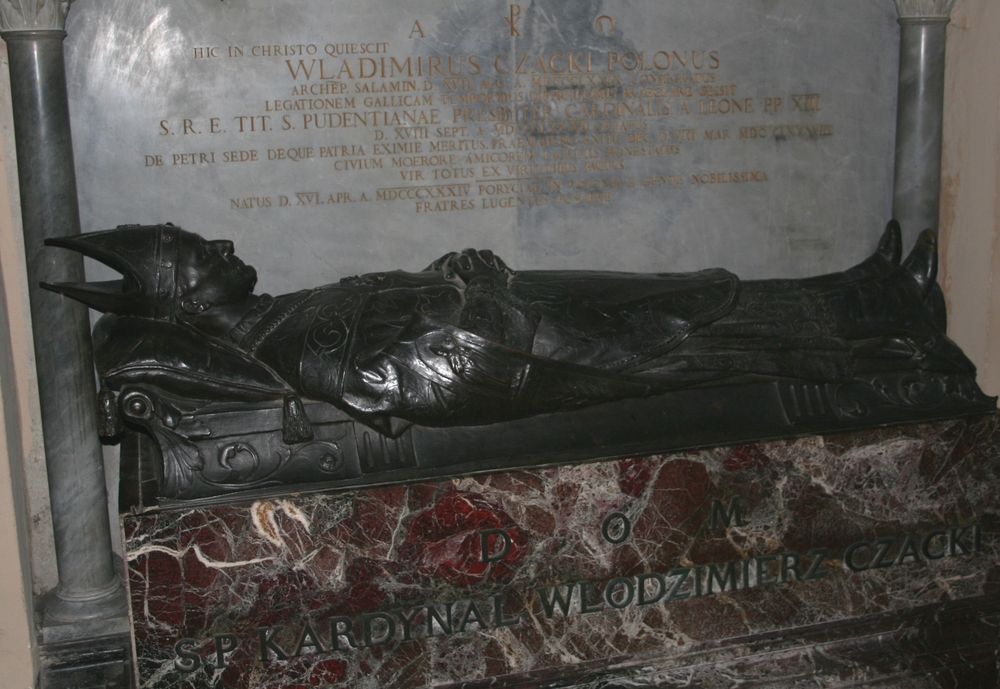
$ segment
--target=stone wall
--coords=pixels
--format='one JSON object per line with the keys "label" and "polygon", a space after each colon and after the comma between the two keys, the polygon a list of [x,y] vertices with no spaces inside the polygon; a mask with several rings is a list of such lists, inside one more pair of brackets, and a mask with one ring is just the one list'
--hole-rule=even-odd
{"label": "stone wall", "polygon": [[996,395],[1000,390],[1000,283],[996,279],[1000,271],[1000,206],[997,201],[1000,190],[1000,45],[995,38],[1000,32],[1000,6],[988,0],[963,0],[956,5],[948,32],[941,216],[942,270],[939,278],[948,298],[949,333],[979,368],[979,382],[985,392]]}

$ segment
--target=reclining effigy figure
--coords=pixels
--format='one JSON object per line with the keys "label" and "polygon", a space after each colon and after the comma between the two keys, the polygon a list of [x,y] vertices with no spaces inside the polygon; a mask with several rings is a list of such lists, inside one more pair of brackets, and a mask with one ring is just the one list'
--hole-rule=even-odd
{"label": "reclining effigy figure", "polygon": [[[586,271],[512,271],[492,252],[472,250],[447,254],[422,271],[373,273],[282,296],[255,295],[256,271],[236,257],[230,241],[209,241],[173,225],[131,226],[51,241],[50,245],[76,250],[123,273],[122,281],[45,286],[106,313],[94,329],[95,353],[102,384],[105,436],[119,432],[118,413],[152,431],[168,464],[160,480],[162,495],[188,497],[241,488],[350,477],[366,469],[344,467],[342,443],[318,439],[300,397],[328,403],[381,436],[381,447],[414,424],[428,429],[479,426],[694,389],[706,390],[698,399],[710,401],[736,386],[789,381],[805,386],[801,405],[824,407],[844,421],[866,404],[830,398],[864,381],[891,405],[916,408],[954,397],[962,412],[992,405],[974,384],[974,366],[945,335],[944,299],[936,282],[936,247],[933,233],[925,232],[902,264],[899,225],[890,221],[874,255],[845,272],[805,279],[741,281],[723,268],[684,274],[638,274]],[[269,466],[247,441],[222,443],[219,431],[184,432],[185,422],[212,405],[264,403],[283,400],[285,452]],[[203,448],[177,461],[178,444],[206,437],[214,440],[215,479],[209,476]],[[329,470],[314,476],[287,468],[295,456]],[[364,432],[353,453],[371,453],[372,436]],[[899,393],[876,390],[891,378]],[[901,376],[919,375],[903,386]]]}

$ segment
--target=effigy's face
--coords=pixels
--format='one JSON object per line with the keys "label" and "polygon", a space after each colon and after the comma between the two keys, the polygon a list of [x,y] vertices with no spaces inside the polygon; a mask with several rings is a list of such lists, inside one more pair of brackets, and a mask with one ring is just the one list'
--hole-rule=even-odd
{"label": "effigy's face", "polygon": [[236,303],[252,292],[257,280],[256,270],[251,266],[247,265],[235,255],[233,242],[226,240],[208,241],[196,234],[182,231],[178,253],[177,286],[179,294],[184,298],[215,305]]}

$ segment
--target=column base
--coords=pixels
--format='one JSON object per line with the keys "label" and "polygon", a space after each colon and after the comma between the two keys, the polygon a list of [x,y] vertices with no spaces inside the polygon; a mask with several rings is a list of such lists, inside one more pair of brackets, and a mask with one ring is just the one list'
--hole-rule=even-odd
{"label": "column base", "polygon": [[43,604],[44,616],[42,624],[42,643],[49,643],[119,633],[128,630],[128,623],[125,591],[120,580],[116,578],[115,585],[102,595],[85,599],[68,599],[60,596],[58,589],[47,596]]}

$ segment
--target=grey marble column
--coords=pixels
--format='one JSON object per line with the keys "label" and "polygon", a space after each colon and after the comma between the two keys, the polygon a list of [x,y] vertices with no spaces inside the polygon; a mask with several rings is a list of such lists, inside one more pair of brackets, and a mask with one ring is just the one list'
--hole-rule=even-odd
{"label": "grey marble column", "polygon": [[113,567],[102,452],[96,433],[96,400],[88,315],[86,309],[74,301],[39,288],[39,282],[83,281],[83,260],[78,254],[44,247],[44,238],[79,234],[80,227],[62,43],[69,0],[0,0],[0,35],[7,42],[25,249],[43,430],[59,580],[58,588],[44,609],[50,623],[80,622],[116,616],[125,612],[121,582]]}
{"label": "grey marble column", "polygon": [[955,0],[896,0],[901,29],[893,210],[893,216],[901,222],[905,247],[911,246],[920,232],[928,228],[938,230],[940,196],[943,106],[946,29]]}

